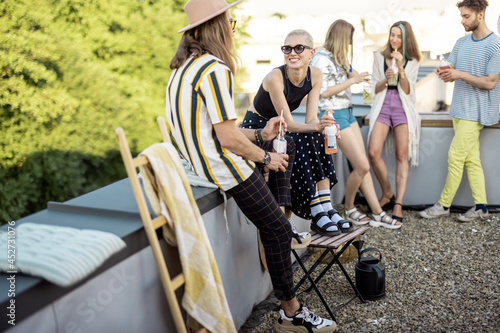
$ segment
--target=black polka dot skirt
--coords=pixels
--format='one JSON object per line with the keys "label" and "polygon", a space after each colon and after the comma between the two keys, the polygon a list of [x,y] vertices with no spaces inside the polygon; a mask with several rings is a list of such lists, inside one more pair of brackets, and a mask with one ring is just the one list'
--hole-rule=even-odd
{"label": "black polka dot skirt", "polygon": [[[298,216],[305,219],[311,219],[310,204],[316,192],[316,183],[327,178],[330,180],[330,188],[332,188],[337,182],[332,156],[325,153],[324,135],[320,133],[293,133],[287,132],[287,135],[293,138],[296,148],[294,163],[292,171],[290,184],[291,188],[292,211]],[[247,128],[261,128],[265,127],[267,120],[248,110],[242,123],[242,127]]]}
{"label": "black polka dot skirt", "polygon": [[325,153],[324,134],[314,132],[312,133],[287,133],[294,139],[296,147],[296,153],[291,178],[292,210],[296,215],[305,219],[312,219],[310,208],[310,204],[316,192],[316,183],[327,178],[330,180],[330,190],[337,182],[337,180],[334,166],[332,156]]}

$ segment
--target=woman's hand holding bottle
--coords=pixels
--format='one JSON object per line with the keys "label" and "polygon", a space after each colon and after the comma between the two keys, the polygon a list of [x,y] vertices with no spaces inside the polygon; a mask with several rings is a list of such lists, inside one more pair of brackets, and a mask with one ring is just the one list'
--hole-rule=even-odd
{"label": "woman's hand holding bottle", "polygon": [[[331,126],[335,124],[335,119],[332,115],[333,113],[333,111],[332,110],[328,110],[324,112],[323,115],[318,123],[318,125],[317,132],[322,133],[324,133],[324,129],[329,126]],[[329,112],[332,113],[332,114],[328,115]]]}
{"label": "woman's hand holding bottle", "polygon": [[402,68],[404,66],[403,61],[403,56],[397,49],[391,53],[391,57],[396,61],[397,68],[398,67]]}
{"label": "woman's hand holding bottle", "polygon": [[391,78],[396,74],[393,69],[392,66],[388,68],[385,73],[386,78],[389,79]]}
{"label": "woman's hand holding bottle", "polygon": [[[334,123],[332,125],[326,126],[324,130],[325,138],[325,153],[328,154],[333,154],[338,152],[337,142],[337,138],[339,135],[338,125]],[[326,110],[323,116],[330,119],[334,119],[333,116],[333,111],[331,110]]]}

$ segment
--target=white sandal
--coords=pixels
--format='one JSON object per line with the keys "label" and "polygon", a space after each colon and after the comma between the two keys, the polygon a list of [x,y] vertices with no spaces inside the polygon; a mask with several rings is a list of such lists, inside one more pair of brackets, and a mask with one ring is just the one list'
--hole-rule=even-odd
{"label": "white sandal", "polygon": [[356,207],[353,208],[349,210],[346,210],[346,219],[351,222],[355,225],[365,225],[371,222],[370,220],[362,221],[360,221],[368,216],[358,211]]}
{"label": "white sandal", "polygon": [[379,214],[372,214],[373,218],[373,220],[369,222],[370,226],[375,227],[384,227],[390,229],[396,229],[401,228],[402,224],[397,225],[398,221],[398,220],[392,218],[388,215],[387,215],[385,211],[383,211]]}

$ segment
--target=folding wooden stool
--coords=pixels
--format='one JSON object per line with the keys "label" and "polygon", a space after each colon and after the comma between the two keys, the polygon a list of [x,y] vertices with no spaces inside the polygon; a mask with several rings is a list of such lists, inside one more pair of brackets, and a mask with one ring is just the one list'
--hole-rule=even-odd
{"label": "folding wooden stool", "polygon": [[[337,321],[334,315],[339,309],[348,304],[357,297],[361,302],[366,303],[361,294],[345,269],[339,259],[353,241],[359,236],[365,233],[370,227],[355,227],[353,231],[336,236],[330,237],[321,235],[315,231],[311,231],[311,242],[308,248],[316,248],[323,249],[322,253],[309,269],[306,268],[302,260],[295,250],[291,250],[304,274],[296,286],[297,291],[307,279],[311,285],[303,291],[309,292],[312,289],[314,289],[328,313],[334,321]],[[350,300],[338,307],[333,312],[317,286],[317,284],[320,280],[334,264],[337,264],[351,286],[355,294]],[[331,261],[319,274],[314,281],[311,275],[322,262],[331,258]],[[332,256],[327,257],[328,253]]]}

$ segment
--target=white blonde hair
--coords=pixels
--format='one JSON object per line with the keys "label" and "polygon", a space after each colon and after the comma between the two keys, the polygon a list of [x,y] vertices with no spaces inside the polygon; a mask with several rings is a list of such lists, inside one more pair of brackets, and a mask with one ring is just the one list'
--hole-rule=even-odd
{"label": "white blonde hair", "polygon": [[307,46],[313,48],[314,46],[313,38],[311,34],[305,30],[301,29],[296,29],[294,30],[293,30],[289,33],[288,34],[285,39],[285,43],[288,38],[292,36],[301,36],[305,38]]}

